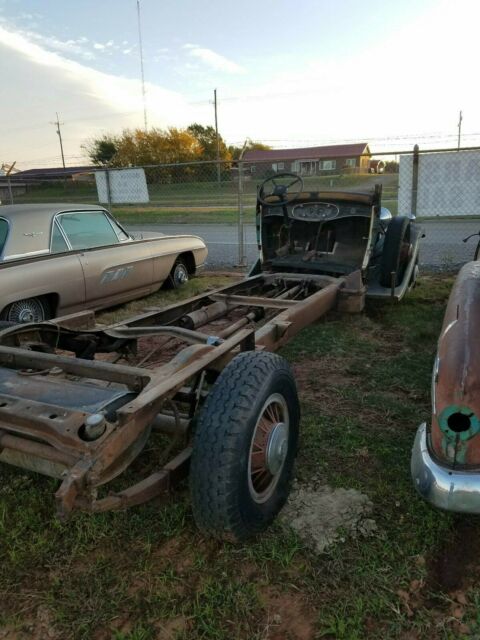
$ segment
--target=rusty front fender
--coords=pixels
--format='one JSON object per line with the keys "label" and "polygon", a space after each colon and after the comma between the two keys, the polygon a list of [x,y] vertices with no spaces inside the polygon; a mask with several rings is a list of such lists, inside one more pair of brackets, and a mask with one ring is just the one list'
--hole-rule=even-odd
{"label": "rusty front fender", "polygon": [[432,381],[432,422],[430,435],[432,451],[439,461],[457,467],[480,466],[480,261],[467,263],[459,273],[450,296],[438,345],[438,351]]}

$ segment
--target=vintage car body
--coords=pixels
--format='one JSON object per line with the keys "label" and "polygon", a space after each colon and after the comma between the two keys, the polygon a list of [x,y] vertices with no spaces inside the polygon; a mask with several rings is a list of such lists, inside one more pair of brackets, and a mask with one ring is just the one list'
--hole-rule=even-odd
{"label": "vintage car body", "polygon": [[432,379],[432,419],[428,427],[424,422],[418,429],[412,453],[411,468],[413,482],[420,495],[436,507],[457,512],[480,513],[480,261],[466,263],[459,273],[449,299],[439,340]]}
{"label": "vintage car body", "polygon": [[101,309],[155,292],[169,277],[173,284],[178,285],[203,266],[208,251],[202,239],[191,235],[172,236],[148,233],[139,238],[131,237],[106,210],[96,205],[29,204],[25,205],[9,205],[0,207],[0,276],[2,284],[0,292],[0,318],[14,322],[39,321],[85,309]]}
{"label": "vintage car body", "polygon": [[257,234],[260,257],[250,274],[262,271],[277,272],[306,273],[342,277],[359,270],[368,297],[401,299],[414,284],[418,275],[418,256],[421,231],[413,218],[399,217],[393,218],[389,211],[381,207],[381,186],[362,193],[332,191],[314,192],[300,192],[284,203],[278,195],[261,196],[257,209]]}

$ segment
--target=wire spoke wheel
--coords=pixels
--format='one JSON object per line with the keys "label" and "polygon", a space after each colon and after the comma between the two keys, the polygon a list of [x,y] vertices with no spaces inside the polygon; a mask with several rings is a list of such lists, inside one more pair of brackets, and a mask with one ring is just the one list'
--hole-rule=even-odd
{"label": "wire spoke wheel", "polygon": [[256,425],[251,444],[248,468],[249,488],[252,498],[258,503],[265,502],[272,494],[280,477],[288,449],[289,421],[288,408],[284,398],[278,394],[273,394],[266,401]]}
{"label": "wire spoke wheel", "polygon": [[20,323],[41,322],[47,319],[47,311],[45,306],[39,298],[31,298],[13,302],[7,309],[4,315],[7,321],[20,324]]}

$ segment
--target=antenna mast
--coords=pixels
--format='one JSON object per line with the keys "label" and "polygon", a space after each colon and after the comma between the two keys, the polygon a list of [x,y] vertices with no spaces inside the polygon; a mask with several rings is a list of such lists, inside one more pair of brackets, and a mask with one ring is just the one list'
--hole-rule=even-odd
{"label": "antenna mast", "polygon": [[144,72],[143,53],[142,36],[141,25],[140,4],[140,0],[137,0],[137,15],[138,29],[139,51],[140,58],[141,76],[142,96],[143,104],[144,124],[144,128],[147,132],[147,115],[146,100],[145,83]]}

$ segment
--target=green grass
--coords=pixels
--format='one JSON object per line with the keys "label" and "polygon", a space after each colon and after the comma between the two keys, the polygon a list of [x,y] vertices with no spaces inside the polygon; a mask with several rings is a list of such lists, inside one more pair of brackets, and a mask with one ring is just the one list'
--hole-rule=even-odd
{"label": "green grass", "polygon": [[[453,278],[427,275],[413,294],[400,304],[381,303],[369,304],[364,314],[352,316],[333,314],[305,330],[282,350],[295,368],[302,404],[302,440],[296,472],[301,483],[319,475],[332,486],[359,489],[370,497],[378,531],[369,538],[346,538],[318,556],[307,550],[295,534],[276,525],[253,543],[233,547],[204,538],[194,529],[187,490],[182,488],[171,498],[124,512],[90,516],[79,514],[63,525],[55,520],[52,496],[56,482],[5,466],[0,467],[0,628],[20,630],[34,627],[39,637],[132,640],[171,639],[190,640],[241,640],[339,638],[344,640],[430,638],[435,640],[466,637],[457,610],[461,606],[461,621],[478,638],[480,593],[477,584],[478,561],[465,568],[462,605],[455,604],[458,593],[439,587],[432,579],[432,566],[454,535],[459,519],[432,509],[416,496],[410,480],[409,458],[416,426],[430,415],[430,372],[447,297]],[[160,293],[142,305],[164,304],[220,282],[206,278],[203,284],[193,280],[188,291]],[[471,527],[479,526],[474,518],[462,518]],[[121,317],[104,314],[103,322]]]}

